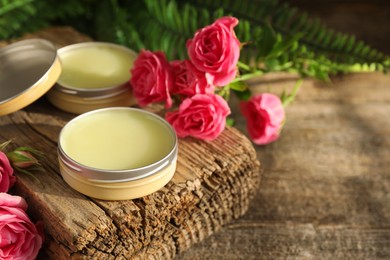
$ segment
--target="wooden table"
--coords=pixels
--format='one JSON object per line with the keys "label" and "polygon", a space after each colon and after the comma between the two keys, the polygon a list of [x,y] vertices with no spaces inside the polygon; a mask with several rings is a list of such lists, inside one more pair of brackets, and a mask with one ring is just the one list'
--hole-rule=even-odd
{"label": "wooden table", "polygon": [[[287,108],[287,121],[280,140],[267,146],[256,148],[257,156],[262,163],[263,175],[261,184],[246,214],[237,220],[230,221],[218,232],[176,257],[180,259],[390,259],[390,76],[379,73],[344,75],[333,78],[331,85],[309,80],[305,81],[295,102]],[[310,5],[307,1],[297,1],[292,2],[318,16],[334,28],[357,34],[363,39],[380,49],[389,53],[389,5],[379,0],[373,3],[344,1],[319,1],[319,6]],[[286,86],[292,86],[293,82],[288,75],[270,75],[250,83],[257,92],[266,91],[271,84],[271,92],[279,93]],[[51,130],[40,127],[37,133],[54,142],[37,146],[49,145],[55,148],[55,137],[51,136]],[[244,120],[236,109],[234,116],[238,129],[246,133]],[[43,103],[28,108],[29,114],[39,114],[47,104]],[[53,119],[61,120],[53,125],[55,132],[65,123],[62,115]],[[20,131],[23,127],[15,121],[14,129]],[[49,168],[56,172],[55,165],[50,163]],[[51,160],[55,161],[55,156],[51,154]],[[22,138],[21,143],[28,139]]]}
{"label": "wooden table", "polygon": [[[390,76],[379,73],[371,73],[334,77],[331,84],[324,84],[310,80],[305,81],[295,102],[287,108],[287,121],[280,141],[264,147],[256,147],[258,157],[262,163],[264,171],[261,186],[247,213],[241,218],[180,256],[178,259],[390,259]],[[308,10],[312,16],[319,17],[333,28],[356,34],[362,39],[390,54],[390,6],[388,1],[314,1],[296,0],[292,2],[300,8]],[[270,80],[273,84],[272,91],[278,92],[293,83],[278,77]],[[244,120],[236,112],[237,127],[245,132]],[[266,87],[257,86],[258,90],[266,90]]]}
{"label": "wooden table", "polygon": [[[287,121],[279,141],[264,147],[256,147],[258,157],[262,163],[264,171],[260,188],[247,213],[241,218],[226,226],[223,230],[187,251],[179,259],[286,259],[384,259],[390,256],[390,76],[377,73],[352,75],[334,79],[332,86],[306,80],[296,100],[287,110]],[[240,129],[245,132],[241,118],[237,115]],[[282,89],[275,86],[273,90]]]}

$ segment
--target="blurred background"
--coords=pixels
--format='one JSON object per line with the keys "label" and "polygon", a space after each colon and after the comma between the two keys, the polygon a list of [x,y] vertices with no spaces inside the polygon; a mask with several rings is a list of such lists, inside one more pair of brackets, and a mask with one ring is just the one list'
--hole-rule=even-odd
{"label": "blurred background", "polygon": [[330,28],[342,32],[353,34],[359,39],[363,40],[370,44],[371,46],[389,54],[390,52],[390,1],[386,0],[371,0],[369,1],[361,0],[286,0],[281,0],[281,2],[286,2],[298,8],[303,11],[307,12],[309,16],[314,18],[317,17],[326,25]]}

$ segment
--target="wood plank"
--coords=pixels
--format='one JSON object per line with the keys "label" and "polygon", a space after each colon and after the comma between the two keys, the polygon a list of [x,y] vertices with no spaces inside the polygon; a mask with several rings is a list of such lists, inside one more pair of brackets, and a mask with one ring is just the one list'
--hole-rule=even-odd
{"label": "wood plank", "polygon": [[[389,153],[390,121],[390,74],[370,73],[335,77],[329,85],[306,79],[295,102],[287,108],[287,120],[280,141],[265,147],[255,147],[262,164],[263,174],[260,188],[247,213],[241,218],[229,224],[222,230],[180,255],[177,259],[367,259],[390,259],[390,157]],[[309,16],[319,18],[333,30],[355,34],[357,38],[390,55],[390,2],[385,0],[366,1],[362,0],[281,0],[308,12]],[[269,75],[268,79],[260,78],[253,84],[258,91],[274,91],[279,94],[284,88],[294,85],[290,75]],[[235,111],[236,127],[245,133],[245,123],[239,112]]]}
{"label": "wood plank", "polygon": [[[388,259],[390,255],[390,114],[390,76],[379,73],[364,73],[333,78],[332,84],[325,84],[310,80],[306,80],[295,102],[288,107],[286,124],[279,141],[264,147],[255,147],[262,164],[263,174],[260,188],[248,211],[242,218],[230,223],[222,230],[179,256],[178,259],[283,259],[287,258],[300,259]],[[283,75],[270,75],[254,82],[253,89],[260,92],[271,90],[276,93],[293,84],[293,81],[282,81]],[[245,133],[245,123],[236,110],[236,120],[238,129]]]}

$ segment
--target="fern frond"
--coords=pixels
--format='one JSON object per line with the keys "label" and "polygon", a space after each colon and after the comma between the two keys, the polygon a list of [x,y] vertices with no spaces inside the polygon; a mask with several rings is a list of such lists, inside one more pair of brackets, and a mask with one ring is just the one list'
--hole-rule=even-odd
{"label": "fern frond", "polygon": [[[318,59],[323,62],[323,66],[331,66],[327,71],[332,72],[340,70],[345,72],[349,71],[348,66],[353,66],[356,68],[355,64],[370,64],[369,69],[384,70],[388,69],[388,57],[382,53],[372,49],[367,45],[346,34],[336,33],[322,25],[318,19],[310,19],[306,13],[299,13],[296,8],[290,7],[287,3],[279,4],[277,0],[266,0],[260,1],[244,0],[240,1],[240,5],[233,5],[238,1],[230,0],[219,1],[218,5],[215,1],[199,0],[191,0],[192,5],[200,9],[206,8],[210,11],[220,8],[244,21],[248,21],[252,27],[251,32],[253,39],[260,39],[256,27],[263,27],[269,24],[277,34],[284,39],[289,39],[299,33],[304,34],[298,39],[297,43],[306,47],[301,53],[302,58]],[[257,62],[263,60],[265,55],[256,55]],[[260,49],[263,43],[258,41],[254,48]],[[362,69],[368,69],[362,65]],[[325,58],[330,60],[325,62]]]}
{"label": "fern frond", "polygon": [[252,66],[252,70],[259,70],[263,72],[278,71],[298,72],[302,75],[325,79],[334,73],[356,71],[386,71],[390,65],[389,57],[350,35],[335,32],[322,24],[318,19],[314,19],[285,3],[280,4],[278,0],[217,0],[213,1],[205,0],[176,1],[172,0],[155,0],[133,1],[111,0],[102,1],[94,0],[70,0],[66,1],[48,0],[0,0],[0,39],[6,39],[55,23],[60,23],[74,26],[78,29],[89,34],[97,40],[110,41],[128,46],[139,52],[141,48],[164,51],[169,59],[184,59],[187,55],[185,43],[200,28],[213,22],[217,18],[227,14],[239,18],[240,22],[235,30],[240,41],[246,43],[241,52],[240,60]]}
{"label": "fern frond", "polygon": [[37,15],[38,9],[33,5],[34,0],[19,0],[13,1],[9,0],[5,0],[0,3],[0,39],[5,39],[9,38],[13,36],[15,32],[22,30],[32,30],[41,27],[44,23],[39,22],[32,24],[30,20]]}
{"label": "fern frond", "polygon": [[55,21],[76,16],[86,12],[87,2],[74,0],[63,1],[49,0],[2,0],[0,3],[0,39],[7,39],[17,37],[24,33],[34,31],[49,25],[53,21]]}
{"label": "fern frond", "polygon": [[186,41],[193,36],[195,31],[205,25],[212,22],[217,17],[221,15],[221,10],[217,9],[212,13],[210,13],[205,9],[201,10],[197,10],[190,5],[185,4],[179,7],[174,1],[163,0],[159,1],[149,0],[145,0],[146,7],[148,11],[148,16],[143,22],[139,30],[142,40],[145,42],[148,49],[155,50],[160,50],[165,52],[169,59],[177,58],[184,59],[186,56]]}

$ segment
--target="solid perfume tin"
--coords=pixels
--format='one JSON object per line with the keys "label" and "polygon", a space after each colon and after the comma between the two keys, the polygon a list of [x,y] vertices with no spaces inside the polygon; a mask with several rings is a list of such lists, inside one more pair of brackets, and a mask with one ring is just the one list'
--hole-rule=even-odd
{"label": "solid perfume tin", "polygon": [[178,143],[175,132],[168,122],[159,116],[150,112],[141,109],[124,107],[113,107],[100,109],[85,113],[75,118],[65,125],[60,134],[58,144],[60,171],[65,181],[74,189],[88,196],[105,200],[120,200],[137,198],[147,195],[160,189],[167,184],[174,174],[176,167]]}
{"label": "solid perfume tin", "polygon": [[52,104],[62,110],[73,113],[78,114],[100,108],[118,106],[129,106],[135,103],[131,94],[129,82],[130,76],[130,70],[137,55],[135,52],[123,46],[115,44],[102,42],[87,42],[70,45],[62,48],[57,51],[62,64],[62,72],[56,85],[48,92],[47,97]]}
{"label": "solid perfume tin", "polygon": [[61,74],[61,64],[57,54],[56,47],[49,41],[41,39],[30,39],[28,40],[18,41],[0,49],[0,116],[6,115],[22,109],[35,101],[45,94],[55,83]]}

